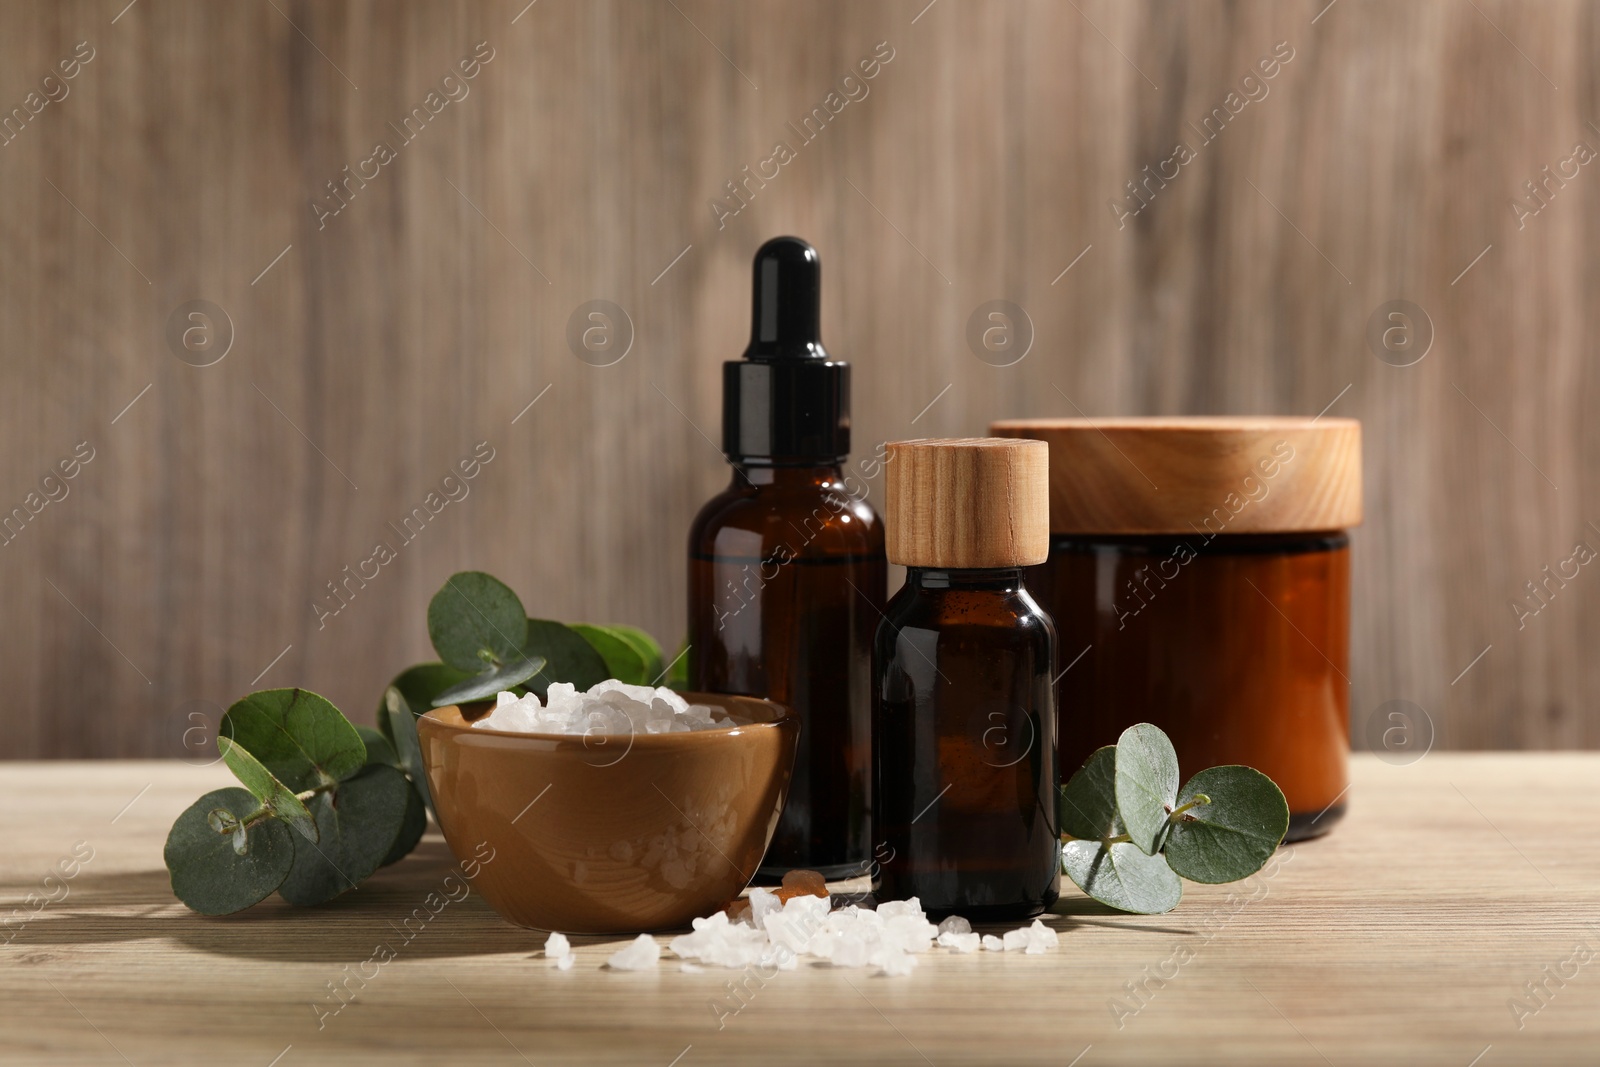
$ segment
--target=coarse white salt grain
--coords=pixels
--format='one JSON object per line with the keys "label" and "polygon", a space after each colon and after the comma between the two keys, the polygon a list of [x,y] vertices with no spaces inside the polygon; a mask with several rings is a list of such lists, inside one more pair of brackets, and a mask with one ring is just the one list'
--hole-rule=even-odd
{"label": "coarse white salt grain", "polygon": [[940,933],[936,940],[938,945],[960,954],[969,954],[979,950],[981,941],[979,933],[973,932],[963,934],[951,932]]}
{"label": "coarse white salt grain", "polygon": [[614,970],[636,970],[653,969],[657,967],[661,956],[661,949],[652,936],[648,934],[640,934],[635,940],[609,957],[607,961],[608,966]]}
{"label": "coarse white salt grain", "polygon": [[956,954],[1013,949],[1036,954],[1059,945],[1059,936],[1040,922],[1009,932],[1004,938],[972,931],[970,921],[953,915],[936,926],[925,915],[918,899],[883,902],[875,909],[849,905],[833,910],[831,897],[796,896],[782,902],[774,892],[758,887],[749,891],[750,908],[735,922],[724,911],[692,921],[693,932],[675,937],[668,947],[681,959],[684,973],[698,973],[704,965],[733,969],[794,970],[803,956],[828,961],[832,966],[844,968],[876,967],[883,976],[906,976],[918,965],[917,956],[938,947]]}
{"label": "coarse white salt grain", "polygon": [[494,710],[472,723],[473,727],[514,732],[588,735],[617,735],[673,733],[726,727],[735,724],[734,719],[713,717],[717,709],[707,705],[691,705],[671,689],[631,685],[612,679],[600,682],[581,694],[571,683],[551,683],[544,702],[533,692],[519,697],[509,692],[498,693]]}
{"label": "coarse white salt grain", "polygon": [[571,954],[572,948],[569,939],[560,932],[551,932],[544,945],[544,953],[547,958],[559,958]]}
{"label": "coarse white salt grain", "polygon": [[571,970],[575,963],[576,957],[575,953],[569,952],[558,960],[556,964],[558,970],[563,971]]}
{"label": "coarse white salt grain", "polygon": [[1057,933],[1044,925],[1036,918],[1031,926],[1006,932],[1003,939],[1003,948],[1009,951],[1020,950],[1027,954],[1039,954],[1059,946],[1059,937]]}

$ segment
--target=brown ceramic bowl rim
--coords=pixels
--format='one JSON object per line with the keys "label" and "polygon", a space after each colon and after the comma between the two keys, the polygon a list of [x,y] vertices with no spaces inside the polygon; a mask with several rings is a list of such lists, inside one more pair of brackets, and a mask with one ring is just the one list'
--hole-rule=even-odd
{"label": "brown ceramic bowl rim", "polygon": [[738,694],[723,694],[674,690],[683,696],[708,699],[689,701],[708,703],[731,699],[763,705],[772,712],[772,718],[758,722],[734,723],[713,728],[670,733],[651,734],[634,732],[600,735],[511,731],[475,726],[462,715],[460,724],[438,717],[436,713],[454,711],[460,716],[460,705],[450,705],[431,709],[420,716],[438,728],[480,736],[500,737],[583,746],[587,737],[596,736],[631,740],[630,749],[642,742],[647,747],[669,748],[682,745],[715,743],[711,738],[738,738],[745,730],[764,729],[779,729],[791,722],[798,722],[799,715],[789,706],[763,698]]}

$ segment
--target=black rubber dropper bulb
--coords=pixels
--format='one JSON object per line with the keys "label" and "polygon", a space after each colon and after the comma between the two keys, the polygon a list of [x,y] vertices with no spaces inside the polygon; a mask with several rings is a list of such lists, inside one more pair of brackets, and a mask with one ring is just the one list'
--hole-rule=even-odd
{"label": "black rubber dropper bulb", "polygon": [[752,323],[750,343],[744,355],[744,359],[827,359],[820,337],[820,260],[814,248],[800,238],[780,237],[766,242],[755,255],[753,267]]}
{"label": "black rubber dropper bulb", "polygon": [[762,244],[753,260],[751,336],[743,359],[724,363],[723,449],[733,463],[796,465],[838,462],[849,453],[849,364],[831,359],[820,339],[821,264],[815,248],[797,237],[779,237]]}

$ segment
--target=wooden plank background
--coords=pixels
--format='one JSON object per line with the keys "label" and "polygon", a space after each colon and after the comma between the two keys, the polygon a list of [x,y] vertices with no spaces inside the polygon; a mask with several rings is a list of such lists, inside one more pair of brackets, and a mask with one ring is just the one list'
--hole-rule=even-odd
{"label": "wooden plank background", "polygon": [[[1590,287],[1596,282],[1595,167],[1569,162],[1576,145],[1600,146],[1594,4],[1503,0],[1200,2],[906,0],[793,4],[666,0],[366,3],[44,0],[0,6],[0,110],[14,118],[0,153],[0,514],[42,503],[41,480],[83,444],[93,455],[1,548],[5,757],[181,755],[195,710],[221,707],[254,686],[307,684],[363,718],[389,674],[426,654],[425,602],[452,569],[485,568],[510,581],[537,615],[643,624],[674,646],[682,636],[685,534],[693,512],[727,477],[717,450],[719,363],[743,348],[750,253],[768,235],[806,235],[824,256],[826,342],[854,364],[858,454],[885,438],[979,433],[993,416],[1196,412],[1337,414],[1365,421],[1368,522],[1355,538],[1354,733],[1390,699],[1421,705],[1445,747],[1595,747],[1599,577],[1574,561],[1536,616],[1511,607],[1528,583],[1599,540]],[[1025,308],[1035,336],[1025,360],[1003,368],[978,360],[963,337],[974,308],[998,298]],[[625,359],[602,368],[576,358],[565,337],[575,308],[601,298],[625,308],[633,336]],[[1380,361],[1365,339],[1374,310],[1396,298],[1419,304],[1431,322],[1429,354],[1409,368]],[[233,339],[220,363],[192,367],[167,340],[169,317],[196,298],[224,309]],[[391,531],[482,441],[494,458],[407,544]],[[1195,154],[1136,217],[1120,220],[1109,204],[1184,141]],[[734,215],[710,206],[782,141],[795,156]],[[382,541],[395,555],[335,616],[314,607]],[[331,216],[328,187],[382,142],[395,154]],[[833,92],[854,95],[812,142],[790,128]],[[1233,92],[1253,97],[1210,142],[1194,132]],[[447,101],[409,143],[392,128],[433,93]],[[70,81],[41,82],[85,40],[94,54]],[[1241,81],[1275,49],[1293,51],[1269,82]],[[471,80],[444,81],[482,41],[487,59]],[[876,51],[889,56],[870,81],[841,82]],[[1551,170],[1537,214],[1512,202]]]}

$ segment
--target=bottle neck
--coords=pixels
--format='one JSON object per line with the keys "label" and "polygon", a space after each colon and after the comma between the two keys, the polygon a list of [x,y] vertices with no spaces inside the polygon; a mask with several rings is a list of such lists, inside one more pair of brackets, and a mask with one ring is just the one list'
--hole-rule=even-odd
{"label": "bottle neck", "polygon": [[980,590],[1001,593],[1014,593],[1023,589],[1022,567],[984,568],[951,568],[907,567],[905,586],[916,591],[931,590]]}
{"label": "bottle neck", "polygon": [[804,465],[777,465],[742,463],[733,463],[733,486],[738,487],[810,488],[845,491],[843,470],[840,462]]}

